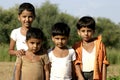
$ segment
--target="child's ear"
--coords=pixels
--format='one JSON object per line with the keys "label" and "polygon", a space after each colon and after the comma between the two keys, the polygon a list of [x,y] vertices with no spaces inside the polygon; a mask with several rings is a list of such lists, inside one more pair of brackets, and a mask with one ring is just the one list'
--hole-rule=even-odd
{"label": "child's ear", "polygon": [[80,31],[78,29],[77,31],[78,35],[80,35]]}
{"label": "child's ear", "polygon": [[18,14],[18,19],[20,22],[20,16]]}

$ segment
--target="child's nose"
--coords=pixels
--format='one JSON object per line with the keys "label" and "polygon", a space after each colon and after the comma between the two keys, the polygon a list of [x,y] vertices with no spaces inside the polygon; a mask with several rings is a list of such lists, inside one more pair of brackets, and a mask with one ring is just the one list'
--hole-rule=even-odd
{"label": "child's nose", "polygon": [[88,31],[85,31],[85,35],[89,34],[88,33]]}
{"label": "child's nose", "polygon": [[30,20],[28,19],[30,18],[26,17],[26,21]]}
{"label": "child's nose", "polygon": [[62,42],[61,38],[60,40],[59,38],[59,42]]}

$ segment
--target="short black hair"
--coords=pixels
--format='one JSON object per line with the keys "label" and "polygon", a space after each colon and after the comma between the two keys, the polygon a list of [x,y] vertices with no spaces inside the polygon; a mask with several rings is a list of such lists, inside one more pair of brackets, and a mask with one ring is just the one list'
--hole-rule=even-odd
{"label": "short black hair", "polygon": [[22,3],[19,7],[18,11],[18,15],[19,15],[25,10],[29,11],[33,13],[34,17],[36,16],[35,11],[35,10],[34,6],[30,3]]}
{"label": "short black hair", "polygon": [[62,22],[59,22],[57,23],[52,26],[51,33],[52,36],[60,35],[69,37],[70,32],[70,28],[67,24]]}
{"label": "short black hair", "polygon": [[94,19],[90,16],[82,16],[84,17],[80,18],[76,25],[77,27],[77,29],[81,29],[83,27],[87,27],[93,29],[91,30],[95,30],[95,28],[96,24]]}
{"label": "short black hair", "polygon": [[30,28],[27,32],[26,37],[26,41],[32,38],[40,39],[43,40],[44,39],[44,35],[41,29],[37,28],[32,28],[34,27]]}

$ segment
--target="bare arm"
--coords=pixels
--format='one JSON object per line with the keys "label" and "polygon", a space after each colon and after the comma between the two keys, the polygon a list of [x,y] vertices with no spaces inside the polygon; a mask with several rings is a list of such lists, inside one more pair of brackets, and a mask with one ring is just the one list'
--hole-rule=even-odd
{"label": "bare arm", "polygon": [[80,70],[80,65],[76,64],[75,66],[76,72],[76,74],[78,78],[78,80],[84,80],[83,76],[82,75],[81,68]]}
{"label": "bare arm", "polygon": [[49,64],[45,64],[44,68],[45,70],[45,79],[48,80],[49,80],[50,76],[50,73]]}
{"label": "bare arm", "polygon": [[72,80],[78,80],[76,79],[75,68],[74,61],[72,61]]}
{"label": "bare arm", "polygon": [[20,80],[21,74],[21,64],[16,64],[15,75],[15,80]]}
{"label": "bare arm", "polygon": [[12,38],[10,41],[9,50],[9,54],[14,56],[19,55],[24,55],[25,53],[25,51],[23,49],[19,50],[15,50],[16,40],[15,42]]}
{"label": "bare arm", "polygon": [[105,64],[103,64],[103,71],[102,76],[102,80],[108,80],[106,79],[107,77],[107,69]]}

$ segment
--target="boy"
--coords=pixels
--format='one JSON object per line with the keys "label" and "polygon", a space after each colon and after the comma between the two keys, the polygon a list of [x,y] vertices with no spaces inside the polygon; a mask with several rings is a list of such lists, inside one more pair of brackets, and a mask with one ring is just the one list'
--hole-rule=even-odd
{"label": "boy", "polygon": [[98,38],[93,38],[93,36],[95,33],[95,22],[93,18],[89,16],[85,16],[83,17],[78,21],[77,26],[77,31],[79,36],[81,36],[82,40],[74,44],[73,48],[75,49],[77,55],[76,59],[77,58],[75,62],[76,73],[78,78],[78,80],[106,80],[106,69],[107,71],[106,67],[108,64],[108,62],[106,56],[106,50],[104,45],[102,41],[101,40],[101,36],[96,37]]}
{"label": "boy", "polygon": [[51,34],[52,36],[52,40],[55,46],[55,47],[49,50],[48,53],[50,61],[50,67],[51,65],[50,71],[51,69],[50,76],[50,80],[71,80],[73,78],[72,75],[74,73],[73,70],[73,63],[76,58],[75,51],[71,48],[67,47],[67,43],[69,38],[70,30],[69,26],[66,24],[61,22],[57,22],[59,23],[54,24],[52,28]]}

